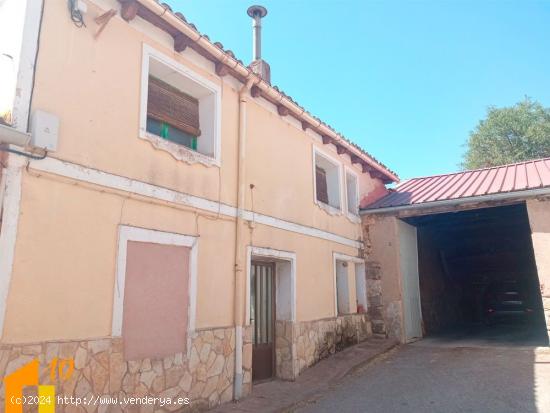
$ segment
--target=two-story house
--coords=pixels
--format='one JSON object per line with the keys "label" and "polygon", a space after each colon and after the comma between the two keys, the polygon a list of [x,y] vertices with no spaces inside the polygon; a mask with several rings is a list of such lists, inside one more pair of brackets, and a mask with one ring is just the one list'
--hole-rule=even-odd
{"label": "two-story house", "polygon": [[[269,68],[258,53],[251,65],[245,65],[219,43],[212,42],[181,15],[154,0],[6,0],[0,3],[0,15],[12,22],[12,82],[8,91],[10,106],[0,130],[1,151],[0,308],[0,375],[5,376],[37,357],[45,370],[54,359],[75,360],[70,379],[54,378],[58,394],[79,396],[131,396],[188,397],[193,405],[207,408],[248,394],[254,381],[275,377],[292,380],[316,361],[371,335],[359,205],[385,192],[385,184],[399,180],[395,174],[270,84]],[[258,24],[264,10],[257,7],[249,12]],[[46,384],[52,379],[41,371],[40,381]]]}

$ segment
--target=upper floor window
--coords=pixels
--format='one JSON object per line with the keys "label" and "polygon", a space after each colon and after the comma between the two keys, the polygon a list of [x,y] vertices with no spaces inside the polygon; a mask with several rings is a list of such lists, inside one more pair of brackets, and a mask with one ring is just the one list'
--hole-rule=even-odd
{"label": "upper floor window", "polygon": [[199,162],[207,165],[220,164],[221,144],[220,134],[221,130],[221,87],[171,58],[162,54],[148,45],[144,45],[143,52],[142,83],[140,119],[140,137],[149,140],[155,147],[168,151],[176,158],[192,163]]}
{"label": "upper floor window", "polygon": [[314,149],[315,192],[315,198],[319,205],[325,205],[340,210],[341,206],[340,171],[340,165]]}
{"label": "upper floor window", "polygon": [[199,113],[199,100],[179,90],[165,82],[150,75],[148,85],[147,118],[146,131],[178,144],[183,145],[193,150],[197,150],[197,139],[201,136]]}
{"label": "upper floor window", "polygon": [[358,215],[359,211],[358,209],[359,205],[358,192],[358,180],[357,176],[352,172],[348,170],[346,173],[346,186],[347,204],[347,208],[348,214],[354,215]]}

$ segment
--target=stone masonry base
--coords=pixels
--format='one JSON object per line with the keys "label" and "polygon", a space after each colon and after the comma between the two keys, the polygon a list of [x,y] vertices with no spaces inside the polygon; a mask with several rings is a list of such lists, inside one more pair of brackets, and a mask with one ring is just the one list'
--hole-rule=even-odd
{"label": "stone masonry base", "polygon": [[332,318],[294,323],[289,321],[276,321],[276,374],[279,379],[294,380],[303,370],[321,360],[351,345],[356,344],[367,339],[372,333],[371,325],[366,314],[351,314]]}
{"label": "stone masonry base", "polygon": [[[158,359],[147,359],[132,361],[124,361],[122,341],[120,338],[105,338],[76,341],[55,341],[21,345],[1,344],[0,349],[0,374],[3,378],[36,358],[40,361],[40,385],[55,384],[58,396],[90,397],[107,396],[113,398],[155,396],[175,400],[179,397],[191,399],[190,410],[203,410],[233,399],[233,383],[235,352],[234,345],[235,340],[233,327],[210,330],[195,331],[190,341],[190,349],[185,353],[179,353]],[[151,413],[174,411],[186,406],[179,405],[163,406],[149,404],[123,407],[113,404],[99,406],[95,405],[81,406],[57,404],[56,412],[108,413],[129,412]],[[53,383],[50,377],[50,363],[55,359],[74,359],[74,371],[68,380],[62,380],[56,372]],[[2,383],[0,402],[4,406],[4,387]]]}
{"label": "stone masonry base", "polygon": [[[235,354],[235,331],[232,327],[196,331],[189,340],[190,346],[187,351],[164,357],[124,361],[122,338],[111,337],[74,341],[51,341],[29,344],[0,344],[0,376],[5,377],[37,358],[40,363],[40,385],[56,385],[56,396],[93,400],[98,397],[111,401],[107,404],[96,404],[82,405],[57,403],[55,412],[64,413],[156,413],[176,411],[202,411],[232,400]],[[349,346],[365,340],[372,335],[371,324],[366,314],[353,314],[333,318],[302,322],[276,321],[276,377],[293,381],[303,370],[324,358]],[[251,393],[253,332],[252,325],[243,330],[243,376],[242,397]],[[173,400],[173,405],[148,404],[126,405],[114,404],[130,397],[140,398],[154,397]],[[73,360],[74,369],[68,378],[57,369],[51,371],[50,367],[56,358],[59,366],[63,360]],[[188,406],[174,403],[179,398],[188,398],[191,402]],[[5,390],[3,382],[0,391],[0,404],[4,405]],[[31,395],[36,394],[36,387],[26,387],[25,394]],[[36,406],[25,406],[24,411],[36,411]]]}

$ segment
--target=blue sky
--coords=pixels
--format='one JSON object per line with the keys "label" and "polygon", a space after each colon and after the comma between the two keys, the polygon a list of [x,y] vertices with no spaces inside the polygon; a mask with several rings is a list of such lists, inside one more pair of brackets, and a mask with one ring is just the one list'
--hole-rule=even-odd
{"label": "blue sky", "polygon": [[[263,23],[263,56],[271,65],[272,81],[309,111],[361,146],[404,178],[456,171],[459,166],[468,134],[485,115],[487,107],[512,105],[527,95],[550,107],[550,1],[442,1],[309,1],[261,0],[269,12]],[[214,41],[220,41],[247,64],[251,58],[251,23],[245,9],[254,1],[228,0],[169,0],[170,4]]]}

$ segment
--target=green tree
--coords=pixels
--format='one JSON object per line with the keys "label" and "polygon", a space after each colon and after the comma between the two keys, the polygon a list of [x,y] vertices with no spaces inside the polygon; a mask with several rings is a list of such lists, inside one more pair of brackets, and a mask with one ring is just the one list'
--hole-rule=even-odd
{"label": "green tree", "polygon": [[505,164],[546,157],[550,157],[550,108],[545,108],[541,104],[526,97],[524,100],[511,107],[497,108],[489,106],[486,119],[480,121],[475,130],[471,132],[467,144],[467,151],[464,155],[462,167],[466,169],[474,169],[501,165]]}

